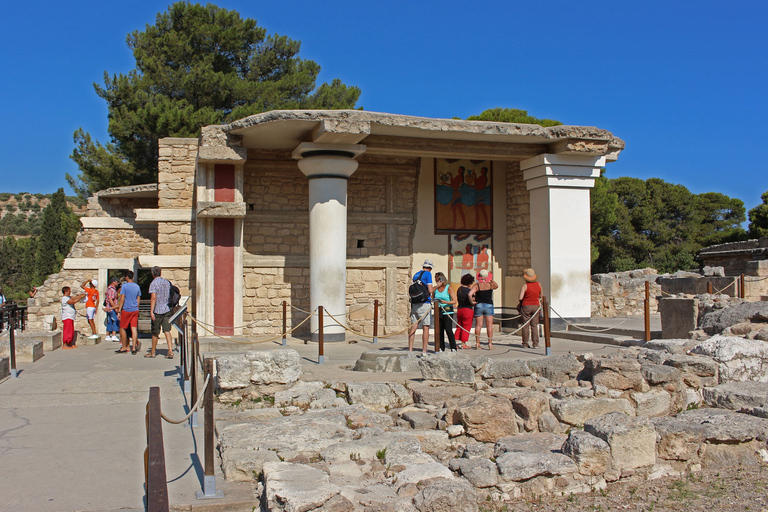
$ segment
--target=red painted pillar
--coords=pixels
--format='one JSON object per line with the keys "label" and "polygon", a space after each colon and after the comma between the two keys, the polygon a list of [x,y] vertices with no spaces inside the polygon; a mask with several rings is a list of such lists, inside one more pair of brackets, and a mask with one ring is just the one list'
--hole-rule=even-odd
{"label": "red painted pillar", "polygon": [[[215,333],[222,335],[234,335],[234,295],[235,219],[218,219],[214,220],[214,247],[213,292]],[[235,170],[234,165],[216,164],[215,168],[214,191],[214,200],[218,202],[233,202],[235,198]]]}

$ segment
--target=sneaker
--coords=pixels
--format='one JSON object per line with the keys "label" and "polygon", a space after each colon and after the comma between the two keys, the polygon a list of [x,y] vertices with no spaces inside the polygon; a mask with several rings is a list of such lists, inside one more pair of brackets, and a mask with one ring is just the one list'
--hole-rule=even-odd
{"label": "sneaker", "polygon": [[95,339],[99,338],[99,335],[97,334],[93,334],[87,337],[90,339]]}

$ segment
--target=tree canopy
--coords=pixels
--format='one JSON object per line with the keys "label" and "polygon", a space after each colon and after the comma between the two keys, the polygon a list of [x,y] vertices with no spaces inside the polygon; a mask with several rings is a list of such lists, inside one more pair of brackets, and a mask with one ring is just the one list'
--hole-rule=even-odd
{"label": "tree canopy", "polygon": [[751,238],[758,238],[768,236],[768,191],[767,191],[761,195],[763,203],[749,210],[749,233]]}
{"label": "tree canopy", "polygon": [[592,221],[592,243],[593,273],[627,270],[649,266],[663,272],[669,272],[696,267],[695,256],[702,247],[743,239],[746,233],[740,225],[745,221],[745,209],[742,201],[716,192],[694,195],[685,186],[668,183],[656,177],[646,180],[624,177],[610,180],[601,175],[591,193]]}
{"label": "tree canopy", "polygon": [[492,108],[484,111],[478,115],[468,117],[467,120],[486,121],[502,122],[524,124],[537,124],[545,127],[563,125],[560,121],[548,119],[539,119],[529,115],[526,110],[505,108]]}
{"label": "tree canopy", "polygon": [[204,6],[182,1],[170,5],[167,11],[157,14],[155,25],[147,25],[144,31],[135,31],[128,35],[127,43],[136,61],[136,68],[127,74],[104,75],[104,85],[93,84],[97,94],[108,103],[110,142],[102,145],[81,128],[74,133],[75,148],[71,157],[79,166],[80,174],[77,179],[67,174],[67,180],[76,192],[84,197],[104,188],[154,182],[157,174],[157,139],[164,137],[196,137],[203,126],[224,123],[260,112],[277,109],[353,109],[361,93],[360,88],[347,86],[338,79],[315,87],[320,67],[316,62],[299,58],[300,42],[278,34],[269,35],[253,19],[240,17],[239,13],[209,4]]}

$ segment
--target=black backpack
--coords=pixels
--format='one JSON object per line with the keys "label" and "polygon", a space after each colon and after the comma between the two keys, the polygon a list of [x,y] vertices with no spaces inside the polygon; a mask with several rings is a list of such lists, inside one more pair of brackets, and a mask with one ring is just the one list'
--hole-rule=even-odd
{"label": "black backpack", "polygon": [[178,287],[174,285],[169,281],[169,285],[168,306],[170,310],[173,310],[178,304],[181,298],[180,291]]}
{"label": "black backpack", "polygon": [[422,280],[424,269],[415,276],[414,282],[409,287],[410,302],[415,304],[418,303],[426,303],[430,295],[428,287]]}

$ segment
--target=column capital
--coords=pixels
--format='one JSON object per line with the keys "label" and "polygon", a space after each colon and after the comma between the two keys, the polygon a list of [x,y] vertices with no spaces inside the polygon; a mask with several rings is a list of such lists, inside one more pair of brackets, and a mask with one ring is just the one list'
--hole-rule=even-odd
{"label": "column capital", "polygon": [[563,155],[551,154],[542,154],[535,157],[521,161],[520,165],[526,183],[527,191],[543,187],[560,187],[593,188],[595,178],[600,177],[600,169],[606,165],[606,156]]}
{"label": "column capital", "polygon": [[335,178],[348,179],[354,173],[358,166],[356,158],[365,152],[365,145],[350,145],[315,143],[302,142],[293,150],[292,157],[298,161],[299,169],[309,178]]}

